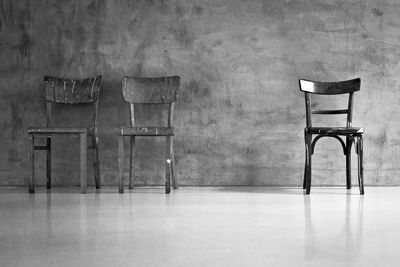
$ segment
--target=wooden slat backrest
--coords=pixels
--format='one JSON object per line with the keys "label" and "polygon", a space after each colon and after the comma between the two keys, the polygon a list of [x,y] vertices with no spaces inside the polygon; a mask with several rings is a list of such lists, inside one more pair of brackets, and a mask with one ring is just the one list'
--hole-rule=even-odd
{"label": "wooden slat backrest", "polygon": [[72,104],[89,103],[98,100],[100,93],[101,79],[102,75],[94,77],[80,80],[74,79],[67,79],[55,77],[48,76],[44,77],[45,97],[46,101],[50,102],[68,104]]}
{"label": "wooden slat backrest", "polygon": [[160,77],[154,78],[132,77],[127,76],[122,79],[122,90],[125,101],[135,104],[160,104],[171,103],[176,102],[178,96],[178,92],[180,85],[180,76]]}
{"label": "wooden slat backrest", "polygon": [[[305,92],[306,118],[306,123],[307,127],[312,127],[311,114],[330,115],[343,114],[347,114],[347,127],[351,127],[352,122],[353,106],[353,93],[360,90],[361,81],[359,77],[351,80],[335,82],[323,82],[313,81],[301,79],[299,81],[300,91]],[[313,111],[311,108],[311,99],[309,94],[330,95],[349,94],[348,105],[348,109],[326,110],[317,110]]]}

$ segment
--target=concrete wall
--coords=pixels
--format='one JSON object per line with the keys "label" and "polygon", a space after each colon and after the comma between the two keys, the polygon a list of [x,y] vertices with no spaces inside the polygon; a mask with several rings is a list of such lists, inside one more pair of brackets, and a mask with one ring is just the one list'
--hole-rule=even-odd
{"label": "concrete wall", "polygon": [[[122,101],[120,83],[123,75],[157,76],[162,75],[180,75],[182,79],[180,98],[176,105],[176,154],[178,178],[183,185],[301,185],[304,159],[303,129],[305,124],[304,99],[298,88],[298,77],[326,81],[347,79],[358,77],[362,78],[362,88],[355,98],[354,126],[365,126],[365,184],[370,185],[400,185],[400,64],[400,16],[400,3],[395,0],[251,0],[191,0],[144,0],[140,1],[122,0],[72,0],[68,1],[34,0],[0,0],[0,161],[0,185],[25,185],[29,174],[28,147],[25,127],[45,124],[42,75],[83,77],[98,74],[104,74],[104,83],[100,105],[101,178],[104,185],[117,185],[117,141],[114,135],[114,129],[127,121],[128,106]],[[337,140],[322,139],[317,146],[313,164],[313,184],[345,184],[344,159]],[[164,139],[138,139],[137,184],[162,184],[164,172]],[[79,162],[78,139],[61,138],[54,141],[53,169],[55,185],[79,185]],[[78,113],[63,109],[56,113],[57,121],[72,125],[78,120],[90,118],[86,109],[80,108]],[[154,125],[165,116],[153,108],[141,108],[138,115],[147,116]],[[44,155],[38,153],[38,182],[44,184]],[[330,105],[339,106],[341,100],[335,101]]]}

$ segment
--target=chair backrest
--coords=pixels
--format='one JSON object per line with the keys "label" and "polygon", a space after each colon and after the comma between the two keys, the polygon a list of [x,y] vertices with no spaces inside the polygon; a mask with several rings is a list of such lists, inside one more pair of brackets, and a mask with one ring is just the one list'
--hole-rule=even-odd
{"label": "chair backrest", "polygon": [[[300,91],[305,93],[306,119],[306,127],[312,127],[311,114],[331,115],[342,114],[347,114],[347,121],[346,126],[350,128],[352,123],[353,105],[353,93],[360,90],[360,86],[361,82],[360,78],[350,80],[335,82],[323,82],[313,81],[301,79],[299,81]],[[309,94],[330,95],[349,94],[348,105],[348,109],[322,110],[311,110],[311,100]]]}
{"label": "chair backrest", "polygon": [[93,130],[97,132],[98,104],[100,93],[102,76],[100,75],[95,77],[80,80],[74,79],[69,79],[47,76],[44,77],[44,82],[46,105],[46,123],[47,127],[51,127],[52,105],[53,103],[60,104],[84,104],[93,103],[94,110],[93,115]]}
{"label": "chair backrest", "polygon": [[135,104],[163,104],[176,102],[178,96],[178,92],[180,85],[180,76],[161,77],[151,78],[137,77],[133,77],[125,76],[122,81],[122,90],[125,101]]}
{"label": "chair backrest", "polygon": [[102,75],[94,77],[80,80],[74,79],[67,79],[55,77],[48,76],[44,77],[45,97],[46,101],[50,102],[68,104],[74,104],[89,103],[98,100],[100,93],[100,88]]}
{"label": "chair backrest", "polygon": [[143,77],[137,77],[125,76],[122,80],[122,91],[124,100],[130,103],[130,118],[131,126],[135,126],[135,104],[168,104],[168,127],[172,127],[174,108],[174,102],[176,102],[178,97],[178,93],[180,86],[180,76],[158,77],[149,78]]}

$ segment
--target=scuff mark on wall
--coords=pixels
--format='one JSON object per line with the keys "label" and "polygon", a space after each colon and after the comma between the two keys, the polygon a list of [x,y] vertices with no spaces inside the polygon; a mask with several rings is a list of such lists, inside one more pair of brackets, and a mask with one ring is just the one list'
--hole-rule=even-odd
{"label": "scuff mark on wall", "polygon": [[200,16],[203,12],[204,8],[197,3],[195,4],[194,5],[192,9],[192,15],[195,15]]}
{"label": "scuff mark on wall", "polygon": [[20,160],[18,153],[18,151],[14,148],[10,148],[8,151],[8,162],[11,164],[19,162]]}
{"label": "scuff mark on wall", "polygon": [[92,56],[94,64],[94,68],[97,69],[102,62],[101,57],[101,56],[98,50],[99,42],[101,41],[102,27],[103,22],[105,17],[105,1],[103,0],[92,0],[90,4],[88,5],[88,9],[94,18],[95,22],[93,31],[94,31],[91,47]]}
{"label": "scuff mark on wall", "polygon": [[18,45],[18,49],[22,57],[25,58],[29,57],[30,53],[30,49],[31,49],[33,43],[32,42],[30,37],[28,33],[24,32],[23,34],[22,32],[20,44]]}
{"label": "scuff mark on wall", "polygon": [[180,21],[182,22],[174,26],[171,30],[175,38],[184,48],[188,48],[192,45],[196,38],[194,34],[190,29],[190,24],[186,23],[188,22]]}
{"label": "scuff mark on wall", "polygon": [[181,96],[182,100],[186,103],[198,103],[205,100],[210,98],[211,97],[211,93],[209,87],[204,84],[198,81],[194,80],[190,80],[188,84],[185,85],[182,91]]}
{"label": "scuff mark on wall", "polygon": [[1,0],[0,3],[0,32],[5,30],[14,24],[14,14],[13,1],[11,0]]}
{"label": "scuff mark on wall", "polygon": [[10,125],[11,123],[10,132],[11,140],[17,140],[18,136],[19,136],[21,131],[23,128],[23,110],[20,105],[21,104],[13,102],[10,104],[11,112],[11,118]]}
{"label": "scuff mark on wall", "polygon": [[147,42],[146,41],[142,41],[136,49],[135,53],[133,55],[134,62],[136,62],[135,66],[134,67],[134,73],[136,76],[140,76],[143,75],[143,65],[146,57],[145,50],[147,46]]}
{"label": "scuff mark on wall", "polygon": [[383,15],[383,12],[377,8],[372,9],[371,11],[375,16],[379,17]]}
{"label": "scuff mark on wall", "polygon": [[363,50],[363,55],[368,61],[369,62],[375,65],[377,65],[381,66],[385,64],[386,60],[386,59],[383,53],[379,53],[379,52],[376,48],[371,46],[372,47],[366,47],[364,51]]}

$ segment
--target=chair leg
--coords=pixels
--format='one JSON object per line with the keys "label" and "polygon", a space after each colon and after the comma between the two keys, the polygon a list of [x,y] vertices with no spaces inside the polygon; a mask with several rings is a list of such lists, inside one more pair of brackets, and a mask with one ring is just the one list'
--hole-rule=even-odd
{"label": "chair leg", "polygon": [[99,160],[99,141],[98,136],[94,135],[93,134],[92,141],[92,145],[94,149],[94,153],[93,166],[94,176],[96,189],[100,189],[101,187],[100,175]]}
{"label": "chair leg", "polygon": [[130,155],[129,172],[129,189],[133,189],[134,171],[134,166],[133,161],[135,157],[135,136],[131,136],[130,139]]}
{"label": "chair leg", "polygon": [[346,146],[347,150],[346,157],[346,185],[347,189],[351,189],[351,149],[352,143],[350,139],[351,138],[346,137]]}
{"label": "chair leg", "polygon": [[178,185],[174,170],[175,159],[174,154],[174,149],[173,136],[171,136],[170,147],[170,153],[171,159],[170,168],[170,172],[172,181],[172,185],[173,189],[178,189]]}
{"label": "chair leg", "polygon": [[307,189],[306,188],[307,170],[308,172],[307,164],[308,160],[307,145],[306,143],[305,146],[305,158],[304,169],[303,184],[303,190]]}
{"label": "chair leg", "polygon": [[171,168],[171,152],[170,148],[171,142],[171,136],[167,136],[166,139],[166,176],[165,187],[165,191],[167,194],[170,193],[171,174],[170,172]]}
{"label": "chair leg", "polygon": [[124,136],[122,135],[121,134],[118,138],[118,164],[119,172],[118,181],[119,189],[119,193],[124,193],[124,183],[123,174],[124,148]]}
{"label": "chair leg", "polygon": [[312,167],[311,162],[312,162],[311,143],[312,135],[310,134],[306,134],[306,164],[305,171],[305,194],[310,194],[311,184],[311,179]]}
{"label": "chair leg", "polygon": [[29,178],[28,187],[29,193],[34,193],[35,191],[34,185],[35,183],[35,170],[34,149],[34,135],[32,134],[29,135],[30,153],[31,172],[31,174]]}
{"label": "chair leg", "polygon": [[360,194],[362,195],[364,194],[363,175],[363,137],[362,135],[357,138],[358,154],[358,178]]}
{"label": "chair leg", "polygon": [[172,185],[173,189],[178,189],[179,187],[175,174],[174,165],[175,167],[174,159],[171,159],[171,171]]}
{"label": "chair leg", "polygon": [[307,171],[308,171],[307,165],[308,159],[308,155],[307,150],[308,152],[307,143],[307,134],[305,130],[304,133],[305,149],[305,162],[303,181],[303,190],[307,189],[306,188]]}
{"label": "chair leg", "polygon": [[81,133],[80,136],[80,177],[81,189],[81,193],[83,194],[87,193],[87,133]]}
{"label": "chair leg", "polygon": [[51,138],[48,137],[47,139],[46,150],[46,166],[47,184],[47,189],[51,189]]}

